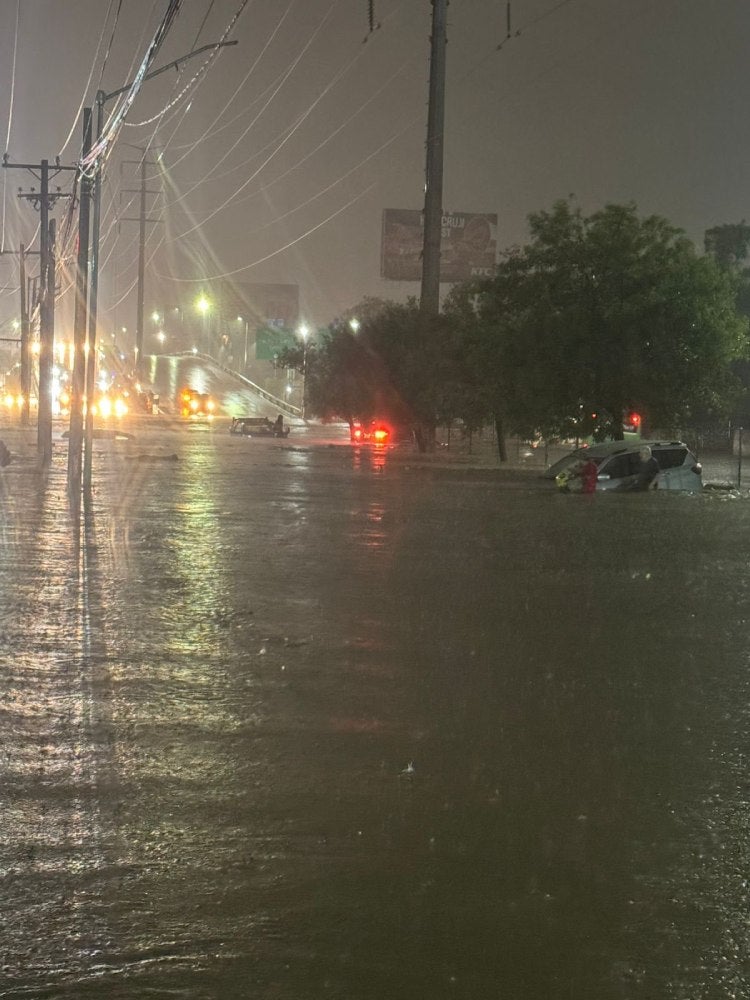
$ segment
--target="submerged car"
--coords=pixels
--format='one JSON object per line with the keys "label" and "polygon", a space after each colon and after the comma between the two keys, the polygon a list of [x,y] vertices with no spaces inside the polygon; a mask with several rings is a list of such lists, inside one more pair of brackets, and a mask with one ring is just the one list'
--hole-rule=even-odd
{"label": "submerged car", "polygon": [[702,489],[702,467],[686,444],[680,441],[642,440],[636,442],[610,441],[576,449],[552,465],[544,474],[545,478],[554,479],[559,488],[573,492],[582,490],[582,482],[578,474],[585,463],[592,461],[597,465],[596,491],[631,490],[637,480],[641,461],[640,450],[647,446],[660,468],[652,484],[653,489],[697,492]]}
{"label": "submerged car", "polygon": [[230,433],[253,437],[267,437],[286,438],[289,434],[290,430],[289,426],[283,423],[281,415],[275,422],[266,417],[233,417],[230,427]]}

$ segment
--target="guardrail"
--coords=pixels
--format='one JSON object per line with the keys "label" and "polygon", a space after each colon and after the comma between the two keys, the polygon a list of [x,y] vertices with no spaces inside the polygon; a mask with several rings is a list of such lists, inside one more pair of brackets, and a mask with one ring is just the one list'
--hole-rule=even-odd
{"label": "guardrail", "polygon": [[174,356],[198,358],[210,363],[225,373],[236,378],[253,391],[289,415],[304,419],[301,408],[289,403],[270,393],[237,371],[222,364],[210,355],[199,352],[185,351],[183,352],[175,352]]}

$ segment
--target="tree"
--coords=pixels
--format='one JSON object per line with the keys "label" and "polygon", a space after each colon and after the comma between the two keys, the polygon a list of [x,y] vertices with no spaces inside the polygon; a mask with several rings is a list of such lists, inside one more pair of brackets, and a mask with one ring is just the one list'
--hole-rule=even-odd
{"label": "tree", "polygon": [[704,246],[706,253],[711,254],[721,266],[729,268],[739,268],[746,264],[750,247],[750,226],[744,220],[737,224],[724,224],[715,226],[705,231],[704,238]]}
{"label": "tree", "polygon": [[[718,264],[732,274],[736,282],[736,302],[738,311],[745,317],[750,317],[750,269],[747,265],[750,252],[750,227],[743,219],[741,223],[716,225],[704,233],[704,244],[706,252],[714,257]],[[750,419],[750,362],[745,358],[735,360],[732,364],[732,370],[742,388],[742,392],[737,396],[733,414],[733,421],[746,425]]]}
{"label": "tree", "polygon": [[434,446],[436,427],[454,418],[462,389],[460,349],[455,327],[445,315],[434,316],[420,312],[416,299],[410,299],[406,304],[388,303],[362,321],[358,335],[373,359],[377,359],[381,374],[377,401],[382,413],[396,422],[410,426],[420,451],[427,450]]}
{"label": "tree", "polygon": [[[320,337],[313,354],[308,351],[306,366],[307,385],[306,396],[308,411],[324,419],[346,419],[351,426],[355,420],[385,419],[412,431],[420,449],[426,451],[434,442],[437,425],[455,417],[463,391],[460,381],[459,347],[454,328],[447,318],[422,315],[415,300],[402,304],[368,298],[333,323]],[[283,353],[280,362],[301,370],[302,361],[301,346]]]}
{"label": "tree", "polygon": [[718,413],[726,408],[734,381],[729,368],[731,360],[747,352],[747,324],[735,308],[736,280],[710,256],[700,256],[685,235],[658,216],[639,218],[634,205],[609,205],[587,218],[566,200],[545,211],[530,215],[531,242],[504,255],[495,277],[481,281],[463,291],[464,301],[471,300],[475,319],[474,330],[464,322],[470,348],[492,359],[487,372],[499,388],[493,402],[515,432],[526,433],[533,428],[548,436],[570,436],[573,426],[582,436],[596,430],[609,436],[622,437],[622,414],[629,410],[639,411],[650,426],[675,429],[702,410]]}

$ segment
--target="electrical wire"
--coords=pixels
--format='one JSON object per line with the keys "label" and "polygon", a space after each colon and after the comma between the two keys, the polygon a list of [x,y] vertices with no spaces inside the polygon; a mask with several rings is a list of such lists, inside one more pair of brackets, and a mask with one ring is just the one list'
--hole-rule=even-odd
{"label": "electrical wire", "polygon": [[[163,107],[160,112],[145,121],[134,123],[123,121],[123,125],[129,127],[141,127],[156,123],[152,136],[152,141],[155,137],[158,127],[165,115],[183,99],[191,90],[196,89],[206,76],[213,63],[220,57],[223,46],[234,27],[250,0],[242,0],[240,6],[230,20],[219,40],[197,71],[180,92]],[[188,104],[185,113],[189,110],[190,104]]]}
{"label": "electrical wire", "polygon": [[[235,269],[203,277],[203,281],[210,282],[227,278],[251,269],[269,260],[292,247],[332,221],[365,196],[377,186],[377,182],[372,182],[363,190],[337,209],[324,219],[311,227],[299,236],[261,258]],[[193,283],[195,279],[186,279],[163,275],[156,272],[161,277],[179,283]]]}
{"label": "electrical wire", "polygon": [[118,5],[114,20],[109,42],[102,63],[98,84],[98,88],[101,89],[101,85],[103,80],[104,74],[112,47],[119,21],[123,0],[118,0]]}
{"label": "electrical wire", "polygon": [[[367,194],[375,185],[371,184],[368,188],[332,213],[325,219],[310,228],[305,232],[283,246],[274,250],[269,254],[249,264],[231,271],[224,271],[213,276],[213,279],[205,279],[208,280],[218,279],[231,276],[240,273],[265,261],[285,251],[316,231],[343,212],[351,205]],[[406,126],[397,133],[389,138],[379,149],[374,151],[366,157],[358,164],[335,181],[332,182],[315,195],[298,205],[281,216],[275,221],[281,221],[308,204],[320,197],[360,167],[365,162],[378,155],[378,153],[398,139],[406,130],[412,127],[414,122],[418,116],[414,116]],[[153,252],[155,254],[158,247],[160,247],[166,242],[174,242],[177,238],[181,238],[197,229],[211,218],[231,201],[243,190],[247,182],[238,188],[236,192],[221,206],[213,212],[205,219],[200,223],[193,226],[184,233],[180,234],[180,237],[169,237],[166,241],[163,236],[159,241]],[[307,154],[300,162],[304,162],[311,155],[342,130],[355,115],[359,113],[362,109],[360,109],[334,130],[328,138],[319,143],[315,150]],[[158,273],[158,276],[167,280],[176,280],[184,282],[192,281],[195,279],[176,279],[172,276]],[[212,169],[214,172],[219,164],[224,161],[231,150],[231,148]],[[185,192],[174,204],[184,200],[190,192]],[[308,115],[313,110],[317,102],[313,102],[307,113]],[[202,137],[194,144],[190,146],[191,149],[204,138],[207,133],[204,133]],[[123,301],[128,296],[126,291],[119,301]],[[341,77],[339,73],[329,87]],[[231,104],[231,99],[225,106],[225,108]],[[282,176],[286,176],[290,171],[286,171]],[[382,90],[388,84],[384,84]],[[362,106],[364,108],[369,101]],[[181,161],[185,157],[179,157]],[[236,143],[232,148],[236,148]],[[270,183],[276,183],[275,180]],[[152,253],[151,259],[154,258]],[[272,222],[267,225],[272,225]],[[266,226],[261,228],[268,228]]]}
{"label": "electrical wire", "polygon": [[[218,116],[219,120],[235,99],[252,75],[281,28],[297,0],[290,0],[289,4],[266,41],[260,52],[238,86],[233,93]],[[209,126],[199,138],[189,146],[186,153],[177,160],[170,163],[170,169],[172,169],[189,156],[202,141],[216,134],[220,130],[216,129],[212,132],[212,126]],[[283,71],[276,80],[259,98],[252,102],[248,107],[252,108],[284,75]],[[227,127],[247,112],[248,108],[244,109],[221,128]],[[178,123],[166,145],[168,147],[180,123]]]}
{"label": "electrical wire", "polygon": [[[203,184],[227,176],[246,165],[246,161],[217,176],[215,171],[220,165],[231,153],[248,133],[261,116],[304,54],[304,49],[295,59],[288,69],[281,74],[274,86],[273,91],[261,110],[249,125],[233,144],[213,166],[209,172],[199,181],[195,182],[188,191],[184,192],[165,208],[171,207],[180,200],[186,197]],[[362,54],[358,53],[350,63],[339,71],[318,98],[292,125],[283,130],[276,139],[266,144],[265,149],[277,141],[280,141],[279,149],[313,109],[318,102],[341,78]],[[267,42],[260,55],[239,85],[230,99],[225,105],[223,110],[230,106],[239,91],[244,85],[273,38],[281,27],[295,0],[292,0]],[[335,130],[327,139],[320,143],[296,165],[280,176],[285,176],[312,155],[334,137],[360,111],[353,114],[343,125]],[[188,146],[188,151],[170,164],[168,168],[170,170],[187,157],[190,153],[208,134],[212,134],[209,127],[198,140]],[[160,162],[164,163],[164,153],[163,150],[159,157]],[[359,110],[361,111],[374,97],[373,95]],[[380,87],[377,93],[381,92],[385,87]],[[231,121],[236,120],[239,115],[234,117]],[[278,178],[270,183],[276,183]],[[399,69],[394,76],[398,75]],[[261,154],[256,152],[255,156]],[[331,10],[337,5],[334,4]],[[254,191],[251,196],[255,195]]]}
{"label": "electrical wire", "polygon": [[[413,119],[408,122],[406,126],[384,143],[379,149],[374,151],[356,165],[335,181],[328,185],[321,191],[285,214],[280,218],[285,218],[292,214],[313,201],[320,197],[339,183],[345,178],[349,176],[364,163],[368,161],[393,142],[402,134],[413,125]],[[349,202],[332,213],[325,219],[309,229],[294,240],[282,247],[275,250],[270,254],[260,260],[246,267],[252,267],[282,252],[308,236],[334,218],[360,198],[365,196],[374,185],[374,183],[364,191]],[[342,130],[350,120],[363,110],[377,95],[374,95],[363,104],[361,108],[356,111],[349,119],[336,129],[329,137],[318,144],[315,151],[320,148],[336,134]],[[324,92],[324,94],[340,79],[344,72],[354,63],[353,59],[348,66],[344,67],[342,71],[335,76]],[[241,268],[234,271],[225,272],[215,276],[216,278],[229,276],[233,274],[239,273],[247,268]],[[205,219],[200,223],[192,226],[192,228],[179,236],[182,237],[198,228],[205,223],[209,219]],[[316,105],[322,98],[322,93],[303,116],[301,116],[302,120],[313,110]],[[380,89],[381,92],[403,69],[403,66],[393,74],[392,78],[383,85]],[[179,237],[168,237],[159,241],[159,246],[166,242],[173,242]],[[170,281],[170,276],[159,274],[158,276]],[[221,206],[216,210],[207,218],[211,218],[217,211],[221,211]],[[184,195],[176,201],[184,200]],[[241,190],[246,184],[241,186],[237,191]],[[309,157],[304,157],[302,162]],[[210,252],[210,247],[205,248]],[[193,279],[181,279],[184,280],[195,280]],[[283,176],[290,171],[287,171]],[[253,176],[258,176],[257,173]],[[279,219],[275,221],[281,221]],[[304,54],[304,49],[302,54]],[[226,156],[221,159],[226,158]]]}
{"label": "electrical wire", "polygon": [[[301,159],[265,184],[259,189],[236,200],[235,204],[240,204],[273,187],[302,166],[340,133],[374,101],[383,93],[404,70],[410,64],[411,60],[407,60],[393,73],[391,77],[346,119],[338,126],[324,139],[306,153]],[[368,156],[362,162],[369,160],[372,156]],[[390,140],[377,151],[389,144]]]}
{"label": "electrical wire", "polygon": [[92,173],[97,163],[105,160],[130,108],[141,90],[145,77],[169,32],[182,5],[183,0],[168,0],[167,8],[142,60],[135,77],[127,92],[121,105],[110,117],[101,136],[87,155],[81,157],[80,164],[81,171],[88,174]]}
{"label": "electrical wire", "polygon": [[[302,58],[313,39],[311,38],[284,75],[278,86],[251,122],[225,153],[211,168],[201,180],[197,182],[187,191],[180,198],[188,197],[192,192],[213,178],[213,173],[247,135],[268,108]],[[276,155],[312,111],[314,103],[294,121],[292,126],[285,130],[282,138],[260,169]],[[252,175],[244,184],[248,183],[257,175]],[[235,193],[243,190],[241,186]],[[244,164],[240,164],[236,170]]]}
{"label": "electrical wire", "polygon": [[[9,101],[8,123],[6,135],[5,150],[6,156],[8,152],[13,119],[16,69],[17,52],[20,16],[20,4],[21,0],[17,0],[11,75],[11,83]],[[0,251],[5,251],[6,202],[6,179],[7,171],[3,170],[2,222],[0,236]]]}
{"label": "electrical wire", "polygon": [[[410,64],[412,60],[407,60],[345,120],[294,164],[268,182],[241,197],[235,197],[231,204],[239,205],[266,192],[302,166],[341,132],[372,103],[378,99],[384,92]],[[181,193],[173,200],[165,203],[164,208],[166,212],[178,204],[196,187],[204,182],[200,180],[189,191]],[[272,140],[263,149],[258,151],[253,158],[259,156],[277,140]],[[293,125],[288,127],[282,135],[288,135],[291,130],[295,128],[301,119],[298,119]],[[172,190],[177,190],[170,174],[166,174]],[[362,162],[367,162],[373,156],[366,156]],[[179,237],[167,238],[168,243]],[[316,194],[309,200],[315,200],[320,194]],[[231,173],[240,167],[236,167],[227,173]],[[359,168],[355,167],[344,176]],[[247,162],[238,166],[245,166]],[[335,185],[337,181],[328,187]]]}
{"label": "electrical wire", "polygon": [[101,30],[89,73],[83,92],[79,106],[72,124],[66,139],[59,151],[57,156],[62,156],[69,144],[76,128],[83,108],[85,104],[103,41],[107,24],[108,23],[114,0],[110,0]]}
{"label": "electrical wire", "polygon": [[[334,78],[312,103],[297,124],[268,157],[261,164],[224,202],[205,217],[199,225],[203,225],[224,208],[255,179],[264,168],[282,149],[303,122],[320,102],[327,93],[348,69],[348,65],[336,74]],[[329,9],[327,13],[309,39],[290,69],[289,74],[293,71],[322,28],[330,14],[337,5],[336,1]],[[183,238],[193,232],[197,226],[193,226],[175,238]],[[236,148],[236,141],[231,149]],[[248,128],[242,137],[247,134]],[[274,94],[269,100],[273,100]],[[219,162],[223,161],[224,157]]]}

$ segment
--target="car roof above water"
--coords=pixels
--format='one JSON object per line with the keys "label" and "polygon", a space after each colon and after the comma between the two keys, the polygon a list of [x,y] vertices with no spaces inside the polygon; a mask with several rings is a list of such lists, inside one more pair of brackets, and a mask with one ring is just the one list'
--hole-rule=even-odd
{"label": "car roof above water", "polygon": [[591,455],[595,457],[604,457],[622,452],[638,451],[643,447],[654,449],[681,447],[688,448],[684,442],[677,440],[666,440],[662,439],[648,440],[644,439],[635,441],[611,441],[601,442],[577,449],[576,453],[583,455]]}
{"label": "car roof above water", "polygon": [[560,472],[570,467],[576,462],[589,457],[601,460],[617,454],[636,453],[643,447],[649,447],[653,451],[658,451],[676,448],[683,448],[689,452],[688,446],[683,442],[678,440],[658,439],[643,439],[634,441],[626,441],[620,440],[595,443],[589,446],[585,445],[573,450],[553,463],[543,474],[545,478],[554,478]]}

